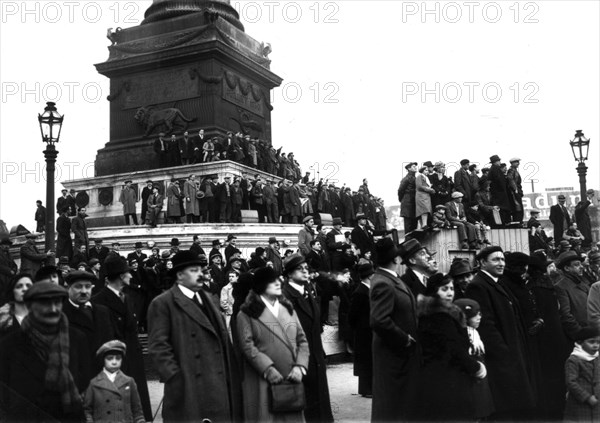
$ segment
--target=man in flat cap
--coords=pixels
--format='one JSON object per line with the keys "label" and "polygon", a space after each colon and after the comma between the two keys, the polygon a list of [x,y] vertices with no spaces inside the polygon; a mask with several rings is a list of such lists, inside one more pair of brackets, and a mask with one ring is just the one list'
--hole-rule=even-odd
{"label": "man in flat cap", "polygon": [[309,269],[305,257],[299,254],[294,254],[285,259],[283,273],[288,282],[282,288],[283,294],[291,301],[308,341],[310,352],[308,370],[303,380],[306,397],[306,407],[303,412],[307,423],[333,422],[329,391],[326,371],[325,356],[323,348],[321,335],[322,331],[320,311],[314,290],[309,279]]}
{"label": "man in flat cap", "polygon": [[508,188],[506,176],[501,167],[501,159],[496,155],[490,156],[491,167],[488,176],[490,183],[490,192],[492,204],[499,207],[500,216],[503,224],[508,224],[511,220],[511,207],[508,192]]}
{"label": "man in flat cap", "polygon": [[463,193],[456,191],[451,194],[452,201],[445,204],[448,221],[454,226],[456,226],[461,244],[461,249],[478,249],[479,245],[478,234],[475,225],[467,221],[467,217],[463,203]]}
{"label": "man in flat cap", "polygon": [[310,243],[315,237],[313,229],[314,225],[314,218],[311,216],[307,216],[302,220],[303,225],[298,234],[298,247],[301,254],[306,258],[311,251],[311,247]]}
{"label": "man in flat cap", "polygon": [[[376,243],[377,262],[378,268],[371,279],[370,300],[370,321],[373,332],[373,397],[371,421],[375,422],[388,421],[411,421],[417,383],[419,375],[420,359],[419,349],[416,344],[417,332],[417,317],[416,300],[410,290],[400,278],[397,272],[401,261],[401,251],[390,238],[383,238]],[[413,243],[417,240],[410,240],[409,243]]]}
{"label": "man in flat cap", "polygon": [[562,194],[557,196],[558,203],[550,207],[550,213],[549,218],[554,227],[554,239],[556,243],[559,243],[563,238],[564,231],[568,229],[571,224],[571,217],[569,212],[566,207],[566,197]]}
{"label": "man in flat cap", "polygon": [[130,225],[130,217],[131,217],[133,224],[137,226],[138,225],[136,212],[137,194],[135,190],[133,189],[131,180],[126,180],[123,187],[121,191],[119,200],[123,206],[123,213],[125,220],[125,225],[128,226]]}
{"label": "man in flat cap", "polygon": [[80,354],[88,348],[85,336],[75,328],[69,328],[67,319],[63,313],[63,302],[68,295],[65,289],[50,282],[38,282],[30,287],[24,295],[24,301],[29,312],[21,324],[21,330],[12,332],[0,341],[0,397],[5,421],[79,421],[83,419],[82,394],[89,381],[84,379],[90,362],[88,354]]}
{"label": "man in flat cap", "polygon": [[26,273],[33,277],[40,268],[47,262],[55,263],[53,260],[55,256],[52,251],[47,251],[45,254],[39,251],[36,245],[36,240],[39,234],[35,233],[30,233],[25,236],[27,240],[20,248],[21,265],[20,270],[21,273]]}
{"label": "man in flat cap", "polygon": [[78,208],[77,216],[72,219],[71,224],[71,230],[74,235],[74,246],[76,249],[81,245],[85,245],[87,251],[89,248],[89,244],[87,228],[87,224],[85,220],[87,216],[85,207]]}
{"label": "man in flat cap", "polygon": [[62,196],[57,199],[56,208],[56,212],[60,214],[62,210],[65,206],[67,210],[67,214],[69,214],[69,204],[67,194],[68,194],[68,190],[66,189],[62,189],[61,192]]}
{"label": "man in flat cap", "polygon": [[518,170],[521,158],[515,157],[510,159],[510,166],[507,173],[507,178],[511,202],[512,222],[517,222],[521,223],[523,220],[524,212],[522,198],[523,198],[522,181],[520,174]]}
{"label": "man in flat cap", "polygon": [[101,366],[95,359],[95,352],[102,344],[116,337],[111,321],[110,310],[101,304],[92,305],[91,301],[92,290],[94,286],[98,282],[97,278],[94,274],[83,271],[72,271],[67,275],[66,280],[68,292],[68,297],[63,304],[63,312],[68,317],[69,326],[77,329],[85,335],[89,352],[90,367],[86,379],[89,380],[100,370]]}
{"label": "man in flat cap", "polygon": [[455,190],[462,193],[464,196],[464,203],[469,205],[473,201],[476,190],[473,185],[473,181],[469,172],[470,161],[468,159],[464,159],[460,161],[461,167],[455,172],[454,177]]}
{"label": "man in flat cap", "polygon": [[504,285],[501,279],[504,273],[505,261],[503,250],[497,246],[483,248],[476,256],[480,269],[466,289],[466,297],[477,301],[481,307],[482,319],[478,330],[486,349],[486,367],[488,372],[489,384],[497,413],[490,416],[490,420],[525,420],[531,417],[534,404],[534,395],[528,374],[529,368],[527,361],[526,335],[517,300]]}
{"label": "man in flat cap", "polygon": [[401,181],[398,191],[398,199],[401,204],[400,215],[404,220],[404,225],[405,235],[417,229],[416,206],[416,180],[417,162],[411,162],[406,165],[407,174]]}
{"label": "man in flat cap", "polygon": [[91,301],[93,305],[102,305],[109,309],[111,318],[111,324],[115,333],[115,338],[125,342],[127,346],[128,354],[124,361],[123,370],[129,375],[134,378],[138,387],[146,421],[152,421],[152,413],[148,391],[141,345],[138,338],[138,321],[132,310],[132,304],[123,292],[124,286],[129,285],[132,278],[131,269],[123,257],[111,256],[105,260],[105,271],[107,284],[99,293],[92,297]]}
{"label": "man in flat cap", "polygon": [[175,280],[175,284],[167,291],[155,298],[150,305],[148,312],[149,333],[148,342],[150,355],[164,385],[164,401],[162,415],[164,422],[188,422],[206,419],[216,422],[233,422],[241,420],[241,396],[239,375],[226,327],[219,311],[207,294],[202,288],[207,277],[202,268],[204,266],[199,256],[190,251],[181,251],[172,258],[173,266],[169,273]]}

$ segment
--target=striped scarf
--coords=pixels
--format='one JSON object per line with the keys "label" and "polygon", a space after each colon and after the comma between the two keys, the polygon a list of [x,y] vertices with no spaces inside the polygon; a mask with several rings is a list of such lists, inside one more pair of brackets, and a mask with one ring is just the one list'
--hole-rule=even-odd
{"label": "striped scarf", "polygon": [[47,390],[60,393],[62,406],[65,413],[71,413],[80,409],[82,404],[82,399],[69,368],[69,330],[67,317],[61,313],[61,318],[57,328],[48,328],[40,324],[32,318],[30,313],[22,322],[22,329],[29,339],[36,353],[42,361],[46,363],[45,386]]}

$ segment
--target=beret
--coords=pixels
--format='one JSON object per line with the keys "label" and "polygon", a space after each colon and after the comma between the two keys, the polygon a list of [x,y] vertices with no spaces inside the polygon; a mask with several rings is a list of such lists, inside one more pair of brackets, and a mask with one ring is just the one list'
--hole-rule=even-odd
{"label": "beret", "polygon": [[475,259],[478,260],[487,259],[489,255],[490,255],[496,252],[503,252],[503,249],[499,246],[490,246],[483,249],[476,255]]}

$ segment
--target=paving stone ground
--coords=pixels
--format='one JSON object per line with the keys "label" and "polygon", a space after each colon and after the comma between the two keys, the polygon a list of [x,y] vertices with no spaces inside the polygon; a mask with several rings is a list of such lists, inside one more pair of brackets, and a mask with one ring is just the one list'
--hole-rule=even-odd
{"label": "paving stone ground", "polygon": [[[334,414],[335,421],[340,423],[349,422],[370,422],[371,399],[364,398],[357,394],[358,384],[358,379],[353,374],[353,367],[352,363],[329,364],[327,372],[331,398],[332,410]],[[149,381],[149,388],[152,407],[155,413],[158,406],[161,401],[163,393],[163,385],[155,380]],[[161,410],[158,414],[155,422],[162,423]]]}

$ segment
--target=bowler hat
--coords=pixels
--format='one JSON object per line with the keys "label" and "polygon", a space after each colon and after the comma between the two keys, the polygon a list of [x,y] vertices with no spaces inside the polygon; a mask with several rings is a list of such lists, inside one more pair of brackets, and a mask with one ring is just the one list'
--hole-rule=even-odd
{"label": "bowler hat", "polygon": [[421,245],[419,241],[413,238],[404,242],[399,245],[399,254],[402,259],[402,264],[406,264],[409,258],[413,256],[417,252],[425,248],[425,247]]}
{"label": "bowler hat", "polygon": [[197,253],[189,250],[185,250],[179,252],[171,259],[173,266],[169,271],[171,275],[175,275],[177,271],[185,269],[187,267],[195,266],[199,266],[203,265],[199,258]]}
{"label": "bowler hat", "polygon": [[411,162],[405,165],[405,169],[408,170],[413,166],[415,166],[419,164],[416,162]]}
{"label": "bowler hat", "polygon": [[104,263],[106,274],[109,278],[113,278],[125,273],[130,272],[131,270],[126,261],[123,257],[120,256],[116,257],[111,257],[106,259]]}
{"label": "bowler hat", "polygon": [[471,273],[475,273],[474,272],[471,265],[469,261],[465,259],[455,259],[452,263],[450,267],[449,276],[455,277]]}
{"label": "bowler hat", "polygon": [[575,251],[569,250],[571,251],[566,251],[560,254],[558,258],[556,260],[556,264],[557,268],[561,269],[561,270],[572,262],[577,260],[581,261],[581,257]]}
{"label": "bowler hat", "polygon": [[262,267],[255,271],[252,286],[252,290],[259,295],[264,293],[266,289],[269,284],[279,279],[279,275],[273,268],[269,267]]}
{"label": "bowler hat", "polygon": [[400,251],[396,244],[391,239],[386,237],[386,238],[379,239],[375,245],[375,251],[378,265],[386,265],[392,261],[396,257],[400,255]]}
{"label": "bowler hat", "polygon": [[216,239],[218,240],[213,240],[212,242],[212,246],[214,247],[221,246],[221,244],[220,240]]}
{"label": "bowler hat", "polygon": [[309,215],[310,216],[306,216],[302,221],[302,223],[306,223],[310,221],[310,220],[314,220],[314,218],[313,217]]}
{"label": "bowler hat", "polygon": [[492,164],[496,162],[501,161],[500,157],[498,155],[494,155],[490,157],[490,163],[492,163]]}
{"label": "bowler hat", "polygon": [[341,219],[342,218],[336,217],[334,219],[333,217],[332,225],[334,226],[338,225],[342,225],[343,223]]}
{"label": "bowler hat", "polygon": [[288,274],[293,271],[299,266],[304,263],[306,263],[306,261],[305,257],[299,254],[292,254],[292,255],[285,259],[283,264],[284,268],[284,269],[283,273],[287,275]]}
{"label": "bowler hat", "polygon": [[278,243],[278,239],[277,241],[276,237],[270,237],[268,241],[269,244],[276,243]]}
{"label": "bowler hat", "polygon": [[96,357],[102,358],[109,353],[118,353],[125,356],[126,352],[126,344],[119,340],[112,340],[105,343],[98,349],[96,353]]}
{"label": "bowler hat", "polygon": [[357,266],[357,269],[360,279],[365,279],[370,276],[374,274],[374,269],[371,263],[365,263]]}
{"label": "bowler hat", "polygon": [[32,285],[25,293],[23,299],[25,302],[34,301],[42,299],[63,298],[67,298],[68,294],[65,288],[51,282],[37,282]]}
{"label": "bowler hat", "polygon": [[71,285],[73,283],[80,281],[89,281],[93,283],[97,282],[98,278],[93,274],[85,271],[81,271],[77,270],[71,272],[67,275],[66,280],[67,285]]}
{"label": "bowler hat", "polygon": [[557,199],[560,200],[564,200],[566,199],[565,195],[561,194],[557,196]]}
{"label": "bowler hat", "polygon": [[143,248],[143,243],[141,242],[136,242],[134,246],[135,249],[141,248],[139,249]]}
{"label": "bowler hat", "polygon": [[429,296],[434,296],[437,292],[440,287],[452,282],[451,276],[438,272],[428,278],[427,285],[425,289],[424,295]]}
{"label": "bowler hat", "polygon": [[464,313],[466,318],[469,319],[475,317],[480,311],[480,306],[478,302],[472,299],[468,298],[462,298],[455,301],[454,300],[454,304],[458,306]]}
{"label": "bowler hat", "polygon": [[434,167],[433,163],[430,161],[425,161],[423,164],[423,166],[428,167]]}

